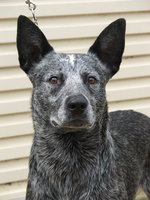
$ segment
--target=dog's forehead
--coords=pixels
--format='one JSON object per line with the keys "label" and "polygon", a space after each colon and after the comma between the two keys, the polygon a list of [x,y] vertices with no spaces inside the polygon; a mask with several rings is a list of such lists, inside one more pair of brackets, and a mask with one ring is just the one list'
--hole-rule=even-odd
{"label": "dog's forehead", "polygon": [[47,55],[46,55],[44,59],[42,61],[39,66],[39,68],[43,68],[43,70],[51,72],[60,71],[63,73],[76,73],[74,74],[85,72],[89,73],[92,72],[96,72],[98,73],[100,66],[99,68],[100,63],[98,59],[94,56],[91,54],[71,54],[55,53],[51,53]]}
{"label": "dog's forehead", "polygon": [[92,69],[90,70],[94,70],[93,67],[94,67],[96,63],[96,59],[93,58],[93,57],[86,54],[58,54],[56,55],[58,59],[57,59],[59,63],[59,66],[66,71],[70,72],[74,73],[72,72],[78,73],[76,72],[86,71]]}

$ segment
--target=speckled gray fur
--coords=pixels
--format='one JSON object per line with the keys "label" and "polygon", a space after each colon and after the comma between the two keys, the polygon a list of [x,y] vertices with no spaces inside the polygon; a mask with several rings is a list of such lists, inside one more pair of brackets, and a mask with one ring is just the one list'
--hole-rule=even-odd
{"label": "speckled gray fur", "polygon": [[[22,68],[28,75],[33,84],[32,107],[32,113],[35,132],[30,157],[28,183],[26,200],[133,200],[135,196],[137,189],[141,186],[147,194],[150,200],[150,118],[144,115],[131,110],[127,111],[117,111],[108,114],[105,87],[110,77],[118,71],[124,47],[124,20],[119,20],[115,22],[103,31],[87,54],[66,54],[56,53],[51,46],[48,46],[46,40],[38,28],[29,20],[25,17],[21,16],[18,21],[18,31],[17,44],[20,64]],[[70,114],[66,108],[67,99],[71,96],[82,96],[87,100],[87,107],[84,113],[79,116],[75,116],[83,123],[73,124],[74,115]],[[96,83],[90,85],[87,81],[89,76],[95,77]],[[53,85],[49,81],[52,76],[58,78],[58,83]],[[32,38],[28,45],[24,40],[27,36]],[[115,43],[119,34],[119,44]],[[111,49],[104,49],[110,44]],[[102,49],[97,49],[100,43]],[[114,55],[108,55],[112,50]],[[103,44],[103,38],[105,38],[105,44]],[[114,67],[114,69],[110,69],[110,65]],[[118,57],[117,60],[114,56]]]}

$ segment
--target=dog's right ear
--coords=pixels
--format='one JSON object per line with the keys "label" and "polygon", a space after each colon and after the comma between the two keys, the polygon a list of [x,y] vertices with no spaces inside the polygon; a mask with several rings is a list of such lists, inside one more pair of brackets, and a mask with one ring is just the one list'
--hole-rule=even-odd
{"label": "dog's right ear", "polygon": [[27,17],[23,16],[19,16],[18,20],[17,35],[17,47],[19,56],[19,60],[21,68],[27,73],[28,73],[30,69],[33,65],[34,63],[38,63],[44,55],[53,50],[53,49],[49,44],[46,38],[40,29],[30,20]]}

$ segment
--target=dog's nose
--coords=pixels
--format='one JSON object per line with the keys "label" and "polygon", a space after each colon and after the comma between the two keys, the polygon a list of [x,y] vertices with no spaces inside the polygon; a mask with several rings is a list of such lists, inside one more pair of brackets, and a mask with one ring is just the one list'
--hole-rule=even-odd
{"label": "dog's nose", "polygon": [[71,112],[76,114],[80,114],[84,112],[87,107],[88,103],[88,102],[84,96],[82,95],[77,95],[79,96],[74,96],[68,97],[67,102],[67,109]]}

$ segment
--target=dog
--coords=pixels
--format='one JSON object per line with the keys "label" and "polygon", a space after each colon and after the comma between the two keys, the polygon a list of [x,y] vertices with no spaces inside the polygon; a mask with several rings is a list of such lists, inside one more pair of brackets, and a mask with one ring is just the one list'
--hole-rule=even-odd
{"label": "dog", "polygon": [[108,113],[105,87],[110,78],[118,71],[121,62],[125,44],[125,30],[126,24],[125,19],[119,19],[113,22],[102,31],[94,43],[89,49],[88,54],[74,54],[56,53],[40,29],[34,23],[24,16],[18,17],[17,44],[20,65],[31,81],[33,85],[32,104],[32,114],[35,133],[31,150],[29,166],[29,171],[26,200],[133,200],[139,187],[142,187],[150,200],[150,118],[140,113],[131,110],[123,111],[119,111]]}

